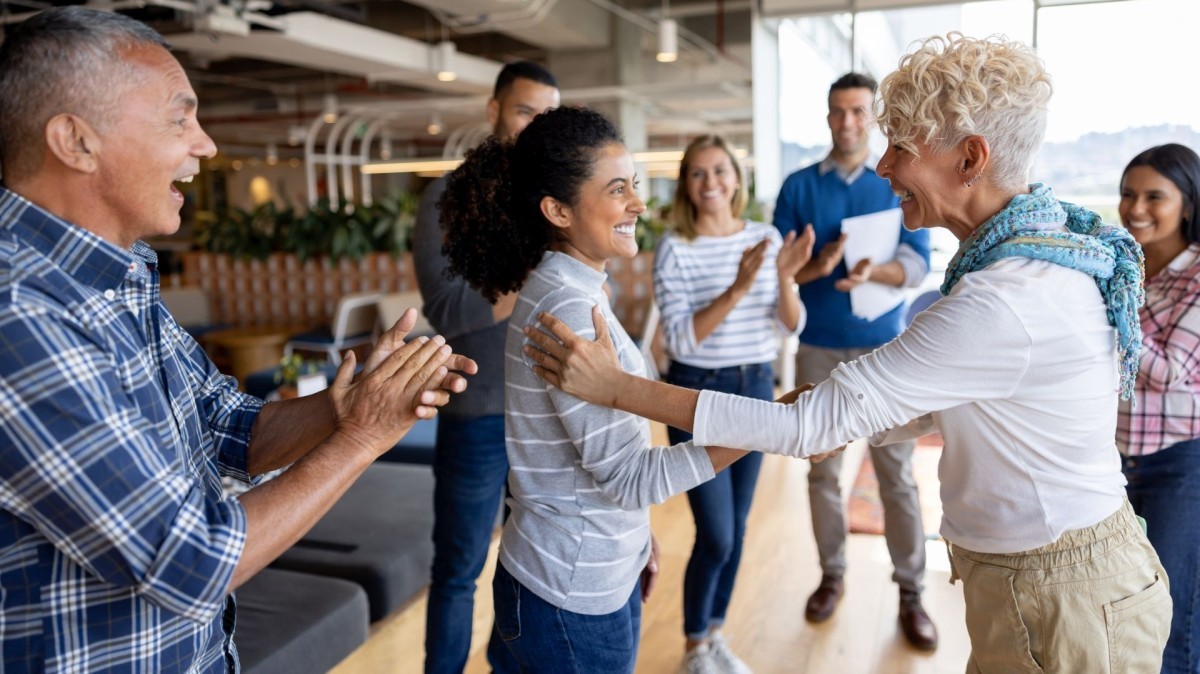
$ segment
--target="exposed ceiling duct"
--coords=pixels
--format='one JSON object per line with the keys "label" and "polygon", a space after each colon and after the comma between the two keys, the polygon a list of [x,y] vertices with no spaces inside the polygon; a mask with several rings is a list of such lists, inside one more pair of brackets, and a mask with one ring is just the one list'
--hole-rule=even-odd
{"label": "exposed ceiling duct", "polygon": [[501,67],[501,63],[461,53],[457,54],[455,61],[457,79],[447,82],[437,80],[432,54],[437,46],[313,12],[296,12],[278,18],[282,31],[255,31],[247,35],[205,32],[176,33],[165,36],[173,46],[210,60],[238,57],[252,58],[361,77],[370,82],[393,82],[443,93],[489,93]]}
{"label": "exposed ceiling duct", "polygon": [[499,32],[538,47],[552,50],[600,48],[610,46],[610,16],[605,10],[586,0],[408,0],[413,3],[426,8],[447,26],[459,33]]}

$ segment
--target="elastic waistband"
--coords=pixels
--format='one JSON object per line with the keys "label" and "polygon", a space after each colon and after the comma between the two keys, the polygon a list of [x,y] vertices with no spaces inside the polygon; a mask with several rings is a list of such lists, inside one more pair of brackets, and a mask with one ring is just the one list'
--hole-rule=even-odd
{"label": "elastic waistband", "polygon": [[1116,512],[1093,526],[1065,532],[1054,542],[1038,548],[1022,552],[1001,554],[975,552],[953,544],[949,546],[952,555],[965,557],[975,562],[1014,569],[1047,569],[1073,565],[1086,561],[1120,547],[1136,536],[1142,535],[1142,529],[1127,498]]}

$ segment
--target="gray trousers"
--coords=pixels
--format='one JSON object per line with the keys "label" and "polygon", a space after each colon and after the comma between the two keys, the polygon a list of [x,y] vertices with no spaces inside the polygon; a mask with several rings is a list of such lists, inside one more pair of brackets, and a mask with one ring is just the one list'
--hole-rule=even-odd
{"label": "gray trousers", "polygon": [[[902,589],[921,592],[926,562],[925,541],[918,493],[912,469],[912,458],[915,440],[869,448],[879,485],[884,512],[885,539],[894,568],[892,578]],[[844,576],[846,568],[845,546],[848,529],[845,505],[839,480],[844,454],[839,453],[811,466],[808,478],[812,523],[823,573],[832,576]],[[823,382],[841,362],[854,360],[873,349],[828,349],[800,343],[797,355],[797,384]]]}

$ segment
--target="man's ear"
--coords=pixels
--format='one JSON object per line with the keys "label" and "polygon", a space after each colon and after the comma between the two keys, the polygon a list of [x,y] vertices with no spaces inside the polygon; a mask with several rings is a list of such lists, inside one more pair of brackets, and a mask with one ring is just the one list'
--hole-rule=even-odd
{"label": "man's ear", "polygon": [[495,130],[497,121],[498,121],[500,112],[500,105],[496,98],[490,98],[486,106],[486,111],[487,121],[490,129]]}
{"label": "man's ear", "polygon": [[64,113],[52,117],[47,123],[44,130],[47,151],[66,167],[84,173],[94,173],[99,165],[100,136],[91,125],[76,115]]}
{"label": "man's ear", "polygon": [[571,224],[571,216],[569,208],[553,197],[545,196],[540,203],[540,208],[543,215],[552,225],[561,229],[568,229]]}

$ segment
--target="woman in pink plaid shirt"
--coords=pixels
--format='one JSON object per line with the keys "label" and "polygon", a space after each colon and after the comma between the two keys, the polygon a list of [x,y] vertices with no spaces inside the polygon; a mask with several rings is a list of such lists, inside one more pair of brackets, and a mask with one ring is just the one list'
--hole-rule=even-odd
{"label": "woman in pink plaid shirt", "polygon": [[1119,211],[1122,223],[1143,248],[1145,259],[1145,303],[1140,312],[1143,339],[1138,376],[1135,383],[1136,409],[1123,400],[1118,417],[1117,440],[1128,482],[1127,491],[1135,511],[1146,519],[1148,536],[1168,573],[1174,608],[1171,631],[1163,659],[1163,674],[1200,674],[1200,571],[1200,373],[1200,159],[1194,151],[1176,143],[1146,149],[1130,162],[1122,175]]}

